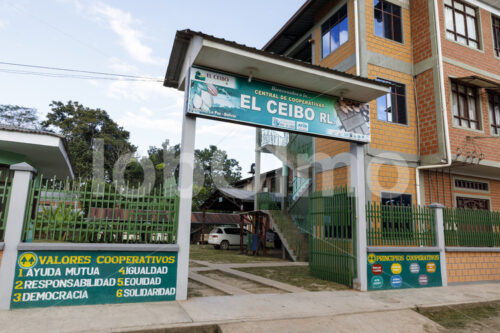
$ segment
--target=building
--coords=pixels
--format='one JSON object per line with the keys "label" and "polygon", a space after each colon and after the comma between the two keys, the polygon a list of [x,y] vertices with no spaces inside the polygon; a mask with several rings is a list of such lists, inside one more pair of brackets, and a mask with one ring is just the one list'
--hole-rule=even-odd
{"label": "building", "polygon": [[4,125],[0,125],[0,173],[3,169],[4,177],[8,172],[8,168],[12,165],[22,163],[28,163],[36,169],[38,173],[43,175],[48,178],[57,176],[59,178],[63,179],[67,177],[73,178],[73,172],[68,152],[66,141],[64,137],[58,134],[51,132],[39,130],[22,128]]}
{"label": "building", "polygon": [[[496,210],[500,210],[500,2],[496,0],[308,0],[264,47],[265,50],[314,64],[381,81],[391,83],[391,93],[370,102],[371,142],[364,148],[367,172],[365,202],[393,203],[402,205],[440,203],[448,207]],[[299,136],[303,142],[300,149],[288,149],[313,156],[309,170],[300,172],[292,166],[294,178],[316,191],[349,184],[349,166],[341,163],[327,163],[343,153],[349,153],[350,143],[338,140]],[[294,191],[300,192],[304,186],[295,186]],[[268,135],[262,133],[262,141]]]}

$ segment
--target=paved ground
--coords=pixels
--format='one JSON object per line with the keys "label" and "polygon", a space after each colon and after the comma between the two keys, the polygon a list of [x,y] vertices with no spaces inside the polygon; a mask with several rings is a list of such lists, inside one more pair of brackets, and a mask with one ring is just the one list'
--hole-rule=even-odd
{"label": "paved ground", "polygon": [[308,262],[276,262],[248,263],[216,264],[205,261],[195,260],[190,261],[196,265],[190,267],[189,274],[189,278],[193,280],[201,283],[230,295],[238,295],[251,294],[252,292],[239,287],[229,281],[225,284],[223,278],[219,279],[211,278],[203,275],[203,272],[207,272],[216,270],[230,275],[237,276],[238,278],[246,280],[286,292],[290,292],[294,293],[301,292],[307,292],[304,289],[288,284],[269,279],[237,270],[236,268],[261,267],[303,266],[308,266]]}
{"label": "paved ground", "polygon": [[237,324],[243,322],[248,326],[263,325],[267,327],[274,327],[273,332],[288,331],[291,326],[295,332],[308,331],[303,328],[317,321],[326,325],[335,325],[335,330],[341,331],[354,330],[382,332],[404,332],[436,331],[439,327],[418,314],[405,311],[419,306],[435,306],[500,300],[500,283],[455,286],[444,288],[411,289],[392,291],[365,292],[347,291],[293,293],[202,297],[178,302],[166,302],[70,307],[58,307],[43,309],[0,311],[0,332],[122,332],[143,329],[163,328],[167,327],[212,324],[220,324],[224,332],[244,331]]}

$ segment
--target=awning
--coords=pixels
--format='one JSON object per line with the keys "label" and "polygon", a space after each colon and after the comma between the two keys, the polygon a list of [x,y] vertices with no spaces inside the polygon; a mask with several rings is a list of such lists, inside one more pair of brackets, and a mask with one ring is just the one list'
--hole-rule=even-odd
{"label": "awning", "polygon": [[496,82],[492,80],[486,79],[485,78],[474,75],[472,76],[463,77],[456,79],[465,83],[473,85],[482,88],[497,92],[500,92],[500,82]]}
{"label": "awning", "polygon": [[312,64],[222,39],[199,32],[188,30],[177,31],[164,82],[165,86],[184,90],[185,76],[188,67],[195,65],[210,68],[244,76],[252,74],[253,78],[299,89],[335,96],[340,96],[363,103],[371,101],[388,93],[390,89],[388,85],[380,82]]}
{"label": "awning", "polygon": [[37,171],[45,176],[50,177],[56,176],[62,178],[69,177],[73,177],[73,172],[68,154],[65,140],[63,136],[54,133],[38,130],[14,127],[12,126],[0,125],[0,154],[3,154],[4,159],[0,159],[5,164],[10,165],[25,162],[33,166]]}

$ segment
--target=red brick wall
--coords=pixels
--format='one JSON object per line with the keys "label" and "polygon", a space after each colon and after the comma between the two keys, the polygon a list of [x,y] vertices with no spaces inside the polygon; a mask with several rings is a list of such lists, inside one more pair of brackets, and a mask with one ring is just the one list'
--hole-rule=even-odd
{"label": "red brick wall", "polygon": [[500,75],[500,67],[498,58],[495,58],[493,44],[491,13],[483,9],[479,9],[479,21],[481,25],[480,32],[478,32],[482,37],[480,41],[480,50],[470,48],[447,39],[445,33],[444,10],[443,0],[438,0],[439,15],[441,35],[442,51],[443,56],[459,60],[460,62],[468,64],[477,68],[482,69],[495,74]]}
{"label": "red brick wall", "polygon": [[[425,186],[425,204],[429,204],[434,202],[438,202],[448,207],[456,207],[455,195],[467,197],[472,197],[479,196],[482,198],[490,199],[491,210],[496,211],[500,211],[500,181],[467,176],[457,175],[451,174],[451,176],[446,172],[441,174],[441,170],[437,172],[424,170],[423,172],[424,178],[424,183],[420,185]],[[480,181],[489,183],[489,192],[469,191],[465,189],[454,189],[454,177],[462,179],[467,179]]]}
{"label": "red brick wall", "polygon": [[430,26],[428,2],[427,0],[411,0],[410,4],[411,32],[413,39],[413,59],[414,63],[418,63],[432,56],[432,51],[430,35]]}
{"label": "red brick wall", "polygon": [[[448,119],[450,130],[450,138],[452,154],[456,153],[458,148],[469,151],[474,151],[485,154],[485,160],[495,161],[500,162],[500,139],[491,136],[489,107],[486,93],[484,89],[478,89],[478,95],[480,98],[480,117],[482,121],[482,131],[474,131],[453,126],[453,116],[451,94],[451,86],[450,77],[462,77],[474,75],[481,76],[480,74],[444,62],[445,89],[446,102],[448,107]],[[477,137],[489,137],[484,139],[479,139],[467,140],[466,136]],[[495,60],[499,69],[500,67],[500,60]]]}
{"label": "red brick wall", "polygon": [[436,109],[437,97],[434,92],[434,87],[433,70],[430,69],[417,76],[415,81],[417,96],[417,103],[419,123],[420,149],[420,155],[431,155],[437,153],[439,149],[438,142],[438,135]]}

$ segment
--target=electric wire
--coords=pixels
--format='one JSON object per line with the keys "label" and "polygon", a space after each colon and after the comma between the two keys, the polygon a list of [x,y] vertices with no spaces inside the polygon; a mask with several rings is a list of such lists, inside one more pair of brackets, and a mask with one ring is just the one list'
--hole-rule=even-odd
{"label": "electric wire", "polygon": [[[82,70],[67,68],[44,66],[28,64],[24,64],[5,62],[0,62],[0,65],[12,66],[29,68],[47,70],[47,71],[24,70],[5,68],[0,68],[0,73],[18,74],[25,75],[30,75],[46,77],[61,78],[87,79],[121,81],[131,81],[154,82],[164,82],[160,79],[151,77],[132,75],[102,72]],[[58,73],[53,71],[65,72],[69,73]]]}

